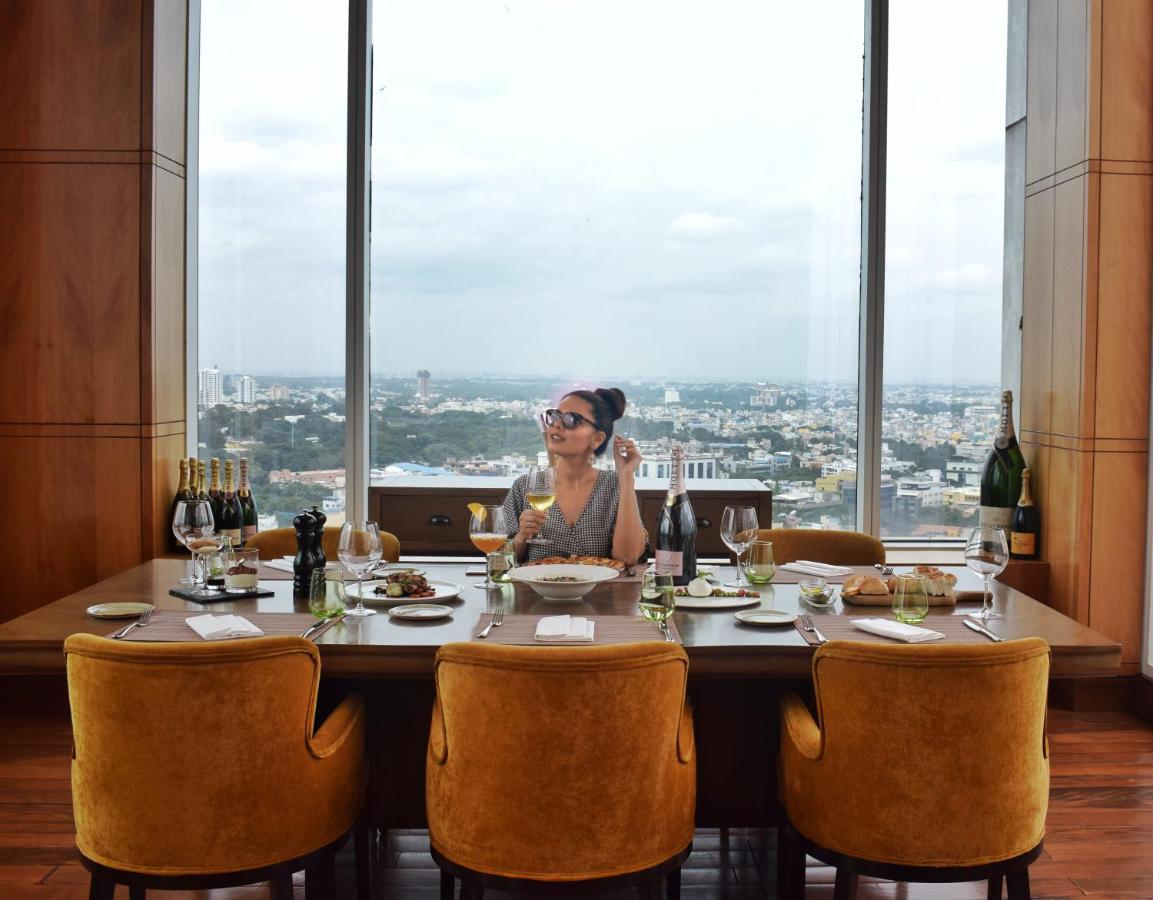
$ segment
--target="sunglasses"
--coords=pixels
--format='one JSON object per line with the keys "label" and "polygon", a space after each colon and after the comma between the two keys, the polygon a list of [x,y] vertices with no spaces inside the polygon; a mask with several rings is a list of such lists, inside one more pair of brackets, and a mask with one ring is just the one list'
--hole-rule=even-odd
{"label": "sunglasses", "polygon": [[578,413],[574,412],[563,412],[556,408],[546,410],[542,415],[542,419],[546,425],[550,427],[555,425],[559,422],[565,430],[574,430],[581,425],[587,423],[595,428],[595,423]]}

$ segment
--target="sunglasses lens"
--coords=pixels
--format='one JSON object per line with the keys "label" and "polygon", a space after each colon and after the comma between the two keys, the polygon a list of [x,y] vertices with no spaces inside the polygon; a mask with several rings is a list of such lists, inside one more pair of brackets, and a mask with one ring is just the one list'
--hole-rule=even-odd
{"label": "sunglasses lens", "polygon": [[583,420],[583,417],[576,413],[568,412],[563,414],[563,423],[565,428],[569,430],[577,429]]}

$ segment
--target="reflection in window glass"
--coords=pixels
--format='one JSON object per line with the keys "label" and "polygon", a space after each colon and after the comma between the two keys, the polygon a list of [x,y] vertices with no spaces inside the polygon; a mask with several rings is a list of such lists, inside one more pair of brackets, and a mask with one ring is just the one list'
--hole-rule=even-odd
{"label": "reflection in window glass", "polygon": [[776,524],[853,527],[855,502],[863,13],[861,0],[817,4],[613,2],[507,4],[493,0],[391,0],[375,6],[372,183],[372,484],[419,476],[517,475],[543,450],[531,416],[575,386],[617,385],[629,396],[629,414],[617,430],[642,442],[642,487],[667,480],[670,441],[686,442],[693,479],[755,478],[775,489]]}
{"label": "reflection in window glass", "polygon": [[890,7],[887,195],[881,536],[909,536],[926,539],[958,537],[977,520],[980,470],[999,417],[1004,181],[1004,129],[1007,14],[1005,0],[978,0],[963,7],[893,0]]}
{"label": "reflection in window glass", "polygon": [[302,506],[323,505],[333,525],[344,515],[345,193],[347,14],[345,4],[334,4],[319,16],[309,0],[238,0],[202,6],[199,168],[199,327],[198,394],[200,457],[249,458],[261,528],[287,525]]}

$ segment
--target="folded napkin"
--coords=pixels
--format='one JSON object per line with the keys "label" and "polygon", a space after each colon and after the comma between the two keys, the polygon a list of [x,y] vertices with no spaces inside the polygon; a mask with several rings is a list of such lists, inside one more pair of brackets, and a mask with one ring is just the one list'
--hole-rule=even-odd
{"label": "folded napkin", "polygon": [[220,615],[206,614],[186,619],[186,623],[202,638],[206,640],[217,640],[259,636],[264,635],[262,631],[242,616],[226,614]]}
{"label": "folded napkin", "polygon": [[537,641],[588,642],[593,641],[595,622],[585,617],[562,615],[547,617],[543,617],[538,621],[534,637]]}
{"label": "folded napkin", "polygon": [[779,567],[781,570],[822,577],[850,575],[854,572],[848,567],[830,565],[817,562],[799,560],[794,562],[785,564]]}
{"label": "folded napkin", "polygon": [[852,624],[856,627],[867,632],[910,643],[936,640],[945,638],[945,634],[929,629],[910,625],[885,619],[853,619]]}

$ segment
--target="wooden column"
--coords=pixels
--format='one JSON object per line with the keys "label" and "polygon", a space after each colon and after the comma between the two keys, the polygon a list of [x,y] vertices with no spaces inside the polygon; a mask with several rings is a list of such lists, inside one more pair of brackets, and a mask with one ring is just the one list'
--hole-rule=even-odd
{"label": "wooden column", "polygon": [[1025,455],[1037,473],[1044,531],[1042,553],[1051,565],[1051,602],[1057,609],[1122,643],[1126,672],[1137,671],[1141,638],[1149,432],[1150,310],[1153,293],[1153,4],[1128,0],[1029,0],[1021,425]]}
{"label": "wooden column", "polygon": [[8,0],[0,5],[0,359],[5,360],[0,392],[0,540],[4,546],[5,576],[0,594],[0,622],[163,552],[177,460],[185,448],[185,333],[184,270],[187,4],[182,0]]}

